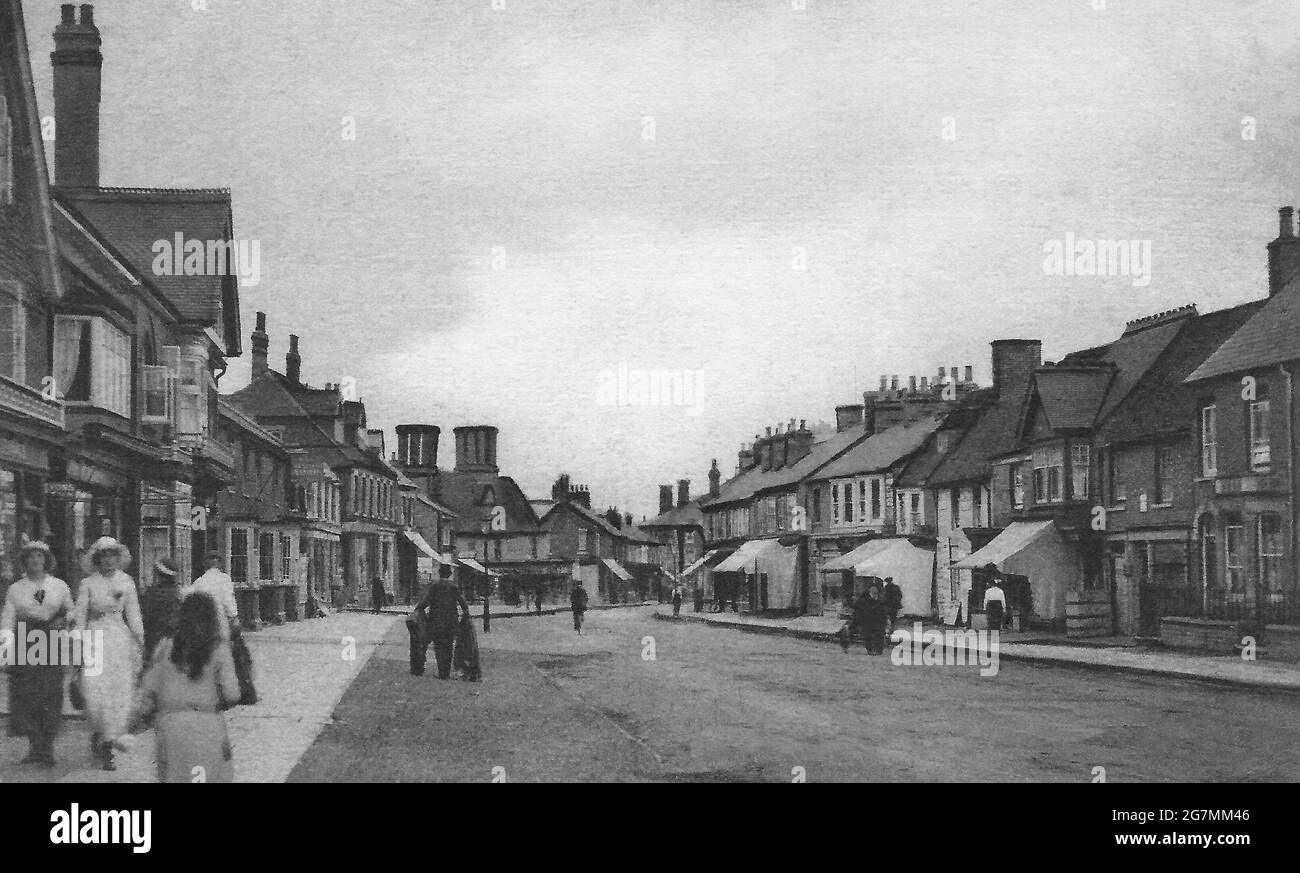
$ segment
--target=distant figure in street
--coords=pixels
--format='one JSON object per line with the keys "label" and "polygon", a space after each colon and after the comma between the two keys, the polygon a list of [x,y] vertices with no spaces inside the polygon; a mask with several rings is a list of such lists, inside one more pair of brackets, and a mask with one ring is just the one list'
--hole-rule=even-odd
{"label": "distant figure in street", "polygon": [[984,606],[990,630],[1000,630],[1003,623],[1006,603],[1005,594],[1000,584],[1000,576],[995,567],[984,595]]}
{"label": "distant figure in street", "polygon": [[885,631],[887,620],[887,609],[881,597],[880,588],[873,585],[854,599],[854,622],[863,636],[864,644],[869,654],[876,655],[883,653]]}
{"label": "distant figure in street", "polygon": [[372,611],[376,614],[380,613],[384,604],[385,598],[385,590],[382,578],[377,576],[372,578],[371,584],[372,596]]}
{"label": "distant figure in street", "polygon": [[582,581],[578,580],[571,593],[570,599],[575,631],[581,634],[584,615],[588,604],[588,593],[583,586]]}
{"label": "distant figure in street", "polygon": [[672,597],[673,612],[674,616],[679,616],[681,609],[683,597],[681,587],[679,586],[674,586]]}
{"label": "distant figure in street", "polygon": [[697,584],[694,590],[694,611],[698,613],[702,612],[704,607],[704,592],[703,587]]}
{"label": "distant figure in street", "polygon": [[884,596],[885,606],[888,612],[888,627],[890,635],[895,631],[898,614],[901,610],[903,605],[903,594],[900,586],[895,583],[892,576],[885,579]]}
{"label": "distant figure in street", "polygon": [[490,599],[489,595],[485,594],[482,599],[483,601],[483,633],[490,633]]}
{"label": "distant figure in street", "polygon": [[427,649],[432,642],[440,680],[450,679],[454,644],[461,613],[465,621],[469,621],[469,608],[462,594],[450,584],[451,568],[444,565],[439,568],[439,580],[431,584],[428,591],[407,620],[408,631],[410,635],[410,672],[414,675],[424,675]]}
{"label": "distant figure in street", "polygon": [[543,593],[543,587],[541,583],[539,583],[536,589],[536,614],[540,615],[542,613]]}
{"label": "distant figure in street", "polygon": [[177,563],[168,556],[158,560],[154,566],[154,583],[141,594],[140,602],[144,633],[144,664],[151,663],[154,651],[162,639],[174,636],[179,626],[181,610],[181,596],[177,583]]}

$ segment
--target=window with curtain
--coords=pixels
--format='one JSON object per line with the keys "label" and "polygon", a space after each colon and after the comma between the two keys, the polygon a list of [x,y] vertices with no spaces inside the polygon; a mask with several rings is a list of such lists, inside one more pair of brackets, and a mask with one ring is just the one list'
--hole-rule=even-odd
{"label": "window with curtain", "polygon": [[832,524],[839,524],[841,516],[840,509],[840,488],[838,484],[832,484]]}
{"label": "window with curtain", "polygon": [[1033,470],[1035,503],[1059,502],[1064,498],[1062,493],[1064,473],[1063,454],[1062,447],[1058,445],[1037,447],[1033,451]]}
{"label": "window with curtain", "polygon": [[1257,533],[1260,588],[1266,594],[1280,593],[1282,589],[1282,569],[1283,549],[1282,520],[1280,514],[1266,513],[1257,517]]}
{"label": "window with curtain", "polygon": [[881,481],[874,478],[871,482],[871,513],[873,518],[877,519],[881,518],[882,512],[882,496]]}
{"label": "window with curtain", "polygon": [[1011,490],[1011,495],[1013,508],[1020,508],[1024,507],[1025,487],[1023,474],[1024,470],[1023,464],[1015,464],[1010,466]]}
{"label": "window with curtain", "polygon": [[860,480],[857,482],[858,514],[859,523],[868,521],[866,493],[867,484],[866,480]]}
{"label": "window with curtain", "polygon": [[273,580],[275,576],[275,567],[274,556],[275,536],[271,533],[262,533],[259,537],[259,580]]}
{"label": "window with curtain", "polygon": [[130,339],[125,333],[100,317],[59,315],[56,319],[55,334],[56,388],[68,403],[92,405],[130,418],[132,364]]}
{"label": "window with curtain", "polygon": [[1245,589],[1245,528],[1237,517],[1229,518],[1224,528],[1225,538],[1225,562],[1226,580],[1230,593],[1242,593]]}
{"label": "window with curtain", "polygon": [[1249,412],[1249,432],[1251,465],[1253,470],[1261,471],[1269,469],[1271,462],[1271,447],[1269,437],[1269,423],[1270,403],[1266,398],[1251,402]]}
{"label": "window with curtain", "polygon": [[293,579],[292,567],[293,556],[293,544],[292,537],[288,536],[281,536],[280,541],[281,577]]}
{"label": "window with curtain", "polygon": [[1211,404],[1202,407],[1201,412],[1200,430],[1201,458],[1201,476],[1213,476],[1217,474],[1217,414],[1215,405]]}
{"label": "window with curtain", "polygon": [[1090,475],[1091,447],[1086,444],[1073,444],[1071,448],[1071,498],[1076,499],[1088,499],[1090,495]]}

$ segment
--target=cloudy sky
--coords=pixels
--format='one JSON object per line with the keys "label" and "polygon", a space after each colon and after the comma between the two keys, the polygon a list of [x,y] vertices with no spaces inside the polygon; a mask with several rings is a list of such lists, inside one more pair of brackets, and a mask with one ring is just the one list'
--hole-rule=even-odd
{"label": "cloudy sky", "polygon": [[[540,497],[560,470],[590,485],[594,503],[654,514],[658,483],[689,476],[700,490],[712,456],[729,476],[742,439],[788,418],[826,419],[884,374],[933,374],[938,365],[973,365],[986,382],[991,339],[1038,336],[1048,359],[1116,336],[1126,320],[1195,301],[1205,312],[1265,294],[1265,245],[1276,233],[1276,208],[1300,200],[1298,108],[1300,5],[1288,0],[497,0],[320,0],[102,0],[95,11],[104,39],[103,184],[232,188],[237,237],[261,241],[262,282],[241,292],[246,334],[258,309],[268,313],[273,365],[281,366],[289,332],[301,335],[304,377],[315,384],[355,377],[373,427],[420,420],[445,428],[441,459],[451,464],[453,425],[496,424],[503,470]],[[1151,241],[1151,278],[1045,275],[1044,244],[1066,238]],[[617,369],[690,371],[702,378],[699,407],[608,405],[600,387]],[[52,112],[48,60],[59,2],[26,0],[41,111]],[[248,380],[246,356],[221,383],[232,391]]]}

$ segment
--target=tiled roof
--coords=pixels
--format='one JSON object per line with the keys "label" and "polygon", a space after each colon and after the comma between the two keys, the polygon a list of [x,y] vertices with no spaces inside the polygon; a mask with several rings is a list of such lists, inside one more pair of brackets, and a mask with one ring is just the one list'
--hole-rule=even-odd
{"label": "tiled roof", "polygon": [[523,492],[512,478],[488,472],[474,472],[449,470],[439,472],[432,481],[436,500],[450,509],[457,518],[451,523],[454,530],[467,533],[482,533],[482,525],[491,518],[492,507],[483,502],[485,490],[491,487],[496,504],[505,507],[507,532],[533,531],[538,529],[538,519]]}
{"label": "tiled roof", "polygon": [[[1061,366],[1110,365],[1114,367],[1113,380],[1108,386],[1096,415],[1097,419],[1105,418],[1145,377],[1148,371],[1179,334],[1183,328],[1197,317],[1195,308],[1189,306],[1172,312],[1160,318],[1140,319],[1130,323],[1128,328],[1120,338],[1104,346],[1071,354],[1061,361]],[[1054,422],[1054,427],[1065,427]]]}
{"label": "tiled roof", "polygon": [[641,527],[703,527],[703,514],[700,508],[700,501],[696,499],[690,501],[684,505],[673,507],[652,519],[642,523]]}
{"label": "tiled roof", "polygon": [[1079,367],[1063,365],[1038,371],[1035,376],[1038,399],[1050,425],[1054,430],[1088,428],[1092,426],[1105,399],[1115,371],[1108,367]]}
{"label": "tiled roof", "polygon": [[927,438],[939,427],[941,420],[938,416],[927,420],[896,425],[867,438],[818,471],[815,478],[825,479],[862,474],[885,470],[904,459],[922,446]]}
{"label": "tiled roof", "polygon": [[179,232],[186,241],[228,240],[232,238],[231,197],[228,189],[88,188],[63,188],[57,194],[68,201],[113,243],[139,273],[149,276],[186,319],[204,322],[215,321],[221,311],[225,277],[217,275],[154,275],[153,264],[156,256],[153,247],[157,240],[172,241]]}
{"label": "tiled roof", "polygon": [[1293,360],[1300,359],[1300,283],[1291,283],[1266,301],[1255,314],[1187,377],[1187,382],[1192,382]]}
{"label": "tiled roof", "polygon": [[283,448],[283,440],[277,435],[269,431],[260,425],[240,407],[237,400],[231,395],[218,396],[218,411],[240,427],[245,430],[276,446]]}
{"label": "tiled roof", "polygon": [[810,452],[794,464],[776,469],[764,471],[759,467],[753,467],[722,484],[718,497],[701,499],[700,506],[704,508],[749,499],[759,492],[794,484],[811,475],[857,443],[867,438],[866,432],[859,426],[834,434],[813,444]]}
{"label": "tiled roof", "polygon": [[897,487],[915,487],[984,476],[988,467],[988,458],[1008,437],[1014,441],[1015,427],[1022,397],[1019,393],[1004,397],[991,387],[969,393],[958,407],[944,417],[937,432],[949,434],[951,443],[946,452],[939,452],[934,444],[914,456],[896,480]]}

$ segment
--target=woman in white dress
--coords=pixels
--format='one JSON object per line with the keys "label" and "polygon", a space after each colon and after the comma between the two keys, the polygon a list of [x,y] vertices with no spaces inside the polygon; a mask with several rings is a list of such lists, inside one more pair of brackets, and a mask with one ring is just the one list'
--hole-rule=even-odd
{"label": "woman in white dress", "polygon": [[92,750],[105,770],[115,770],[114,746],[127,735],[142,658],[143,627],[134,580],[122,570],[131,560],[130,551],[111,537],[103,537],[94,543],[83,556],[82,565],[88,575],[81,581],[75,611],[75,627],[92,632],[102,631],[102,645],[97,645],[98,664],[83,664],[80,679],[86,717],[92,729]]}
{"label": "woman in white dress", "polygon": [[14,664],[8,668],[10,716],[8,726],[9,735],[28,737],[30,749],[23,761],[47,767],[54,765],[53,744],[61,725],[62,704],[64,688],[64,666],[58,636],[73,612],[74,605],[69,588],[64,581],[51,575],[55,567],[55,557],[44,542],[31,542],[20,548],[19,561],[25,575],[8,588],[0,614],[0,631],[7,630],[15,635],[15,647],[25,647],[34,639],[44,638],[46,663]]}

